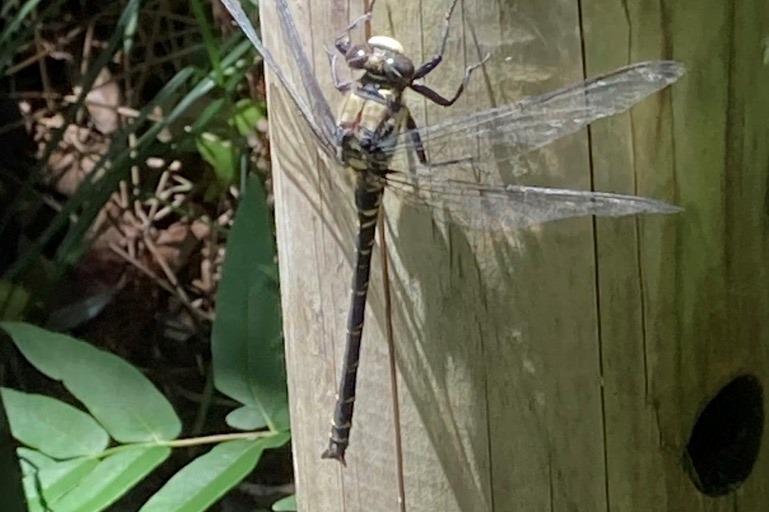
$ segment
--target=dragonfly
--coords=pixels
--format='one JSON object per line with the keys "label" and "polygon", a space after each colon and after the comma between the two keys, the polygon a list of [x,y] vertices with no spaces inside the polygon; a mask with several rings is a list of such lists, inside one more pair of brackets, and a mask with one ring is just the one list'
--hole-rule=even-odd
{"label": "dragonfly", "polygon": [[[467,68],[455,92],[447,97],[424,84],[424,78],[442,63],[447,44],[451,19],[459,0],[451,0],[443,19],[441,35],[436,54],[417,67],[396,39],[378,34],[361,43],[352,43],[352,30],[370,20],[374,2],[370,2],[364,14],[347,26],[334,42],[336,52],[328,51],[331,78],[343,98],[339,116],[335,118],[306,54],[287,0],[272,0],[277,15],[280,46],[291,56],[280,63],[260,39],[238,0],[221,0],[262,57],[264,63],[285,90],[313,136],[317,147],[336,165],[352,169],[355,179],[354,198],[358,219],[354,268],[344,356],[328,446],[321,456],[344,464],[352,423],[372,251],[384,192],[393,193],[409,204],[445,212],[453,223],[471,228],[510,230],[572,217],[676,213],[681,209],[662,200],[604,192],[503,184],[483,164],[498,156],[491,150],[486,157],[457,158],[440,162],[430,162],[431,148],[465,146],[468,139],[479,140],[493,147],[505,147],[504,156],[511,158],[536,150],[583,128],[594,121],[626,111],[636,103],[677,81],[686,71],[681,63],[669,60],[639,62],[557,90],[419,128],[402,97],[407,89],[438,105],[449,108],[461,96],[475,70],[486,63],[488,56]],[[337,71],[339,56],[358,78],[353,80],[341,80]]]}

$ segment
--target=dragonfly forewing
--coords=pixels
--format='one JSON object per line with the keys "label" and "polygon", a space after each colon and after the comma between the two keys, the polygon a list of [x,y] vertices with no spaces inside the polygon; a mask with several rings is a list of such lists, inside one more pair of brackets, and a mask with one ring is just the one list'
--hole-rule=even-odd
{"label": "dragonfly forewing", "polygon": [[[685,69],[682,64],[674,61],[648,61],[627,66],[583,82],[579,82],[542,95],[527,97],[513,103],[454,118],[428,126],[403,132],[397,144],[388,150],[393,156],[393,169],[405,171],[407,167],[414,168],[413,159],[407,156],[416,150],[414,131],[418,133],[432,165],[422,169],[435,179],[448,168],[442,164],[444,150],[451,150],[452,158],[457,159],[457,148],[468,147],[466,159],[472,159],[478,169],[491,170],[496,161],[510,159],[543,147],[561,138],[576,132],[598,119],[609,117],[626,111],[645,98],[672,84],[684,74]],[[476,145],[468,142],[473,141],[487,149],[500,148],[500,151],[484,151],[481,156],[470,153]],[[492,174],[483,174],[482,178],[495,179]]]}
{"label": "dragonfly forewing", "polygon": [[301,40],[286,0],[274,0],[278,16],[279,30],[275,30],[281,51],[287,51],[291,59],[281,59],[280,64],[271,50],[265,46],[238,0],[222,0],[222,3],[262,57],[269,70],[278,80],[287,93],[315,137],[320,148],[330,157],[337,159],[335,134],[336,130],[335,118],[318,82],[313,73],[312,67],[303,49]]}

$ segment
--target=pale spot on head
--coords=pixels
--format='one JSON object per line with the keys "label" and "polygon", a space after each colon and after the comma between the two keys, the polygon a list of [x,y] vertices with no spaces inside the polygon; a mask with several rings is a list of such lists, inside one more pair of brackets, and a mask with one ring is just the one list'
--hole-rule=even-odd
{"label": "pale spot on head", "polygon": [[390,37],[386,36],[373,36],[368,40],[368,44],[373,47],[389,50],[396,53],[402,54],[404,53],[404,49],[401,43],[394,39]]}

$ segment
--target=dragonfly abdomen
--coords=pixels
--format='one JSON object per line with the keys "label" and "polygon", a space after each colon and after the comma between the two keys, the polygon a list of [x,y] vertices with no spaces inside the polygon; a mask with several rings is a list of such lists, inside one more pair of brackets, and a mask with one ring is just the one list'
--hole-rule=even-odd
{"label": "dragonfly abdomen", "polygon": [[366,174],[360,173],[356,181],[355,198],[359,221],[358,233],[356,239],[356,261],[351,290],[351,304],[347,325],[347,339],[339,388],[333,418],[328,448],[322,453],[322,458],[336,459],[343,463],[345,451],[349,443],[349,434],[352,424],[356,382],[370,273],[370,265],[383,189],[380,183],[368,179]]}

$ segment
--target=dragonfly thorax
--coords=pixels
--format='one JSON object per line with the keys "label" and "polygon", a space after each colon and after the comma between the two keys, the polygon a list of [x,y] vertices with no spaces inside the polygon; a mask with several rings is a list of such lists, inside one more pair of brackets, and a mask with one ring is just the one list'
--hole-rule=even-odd
{"label": "dragonfly thorax", "polygon": [[342,160],[356,170],[369,170],[384,172],[390,160],[390,152],[403,128],[408,111],[401,101],[403,90],[413,82],[414,66],[411,60],[403,54],[403,46],[395,39],[385,36],[373,36],[364,44],[352,45],[346,53],[346,60],[350,68],[364,70],[363,74],[346,96],[337,121],[339,144]]}
{"label": "dragonfly thorax", "polygon": [[366,82],[363,78],[358,84],[345,98],[337,122],[338,143],[341,159],[355,170],[366,170],[381,173],[386,171],[391,158],[391,151],[403,129],[408,112],[407,108],[401,104],[401,90],[386,84]]}

